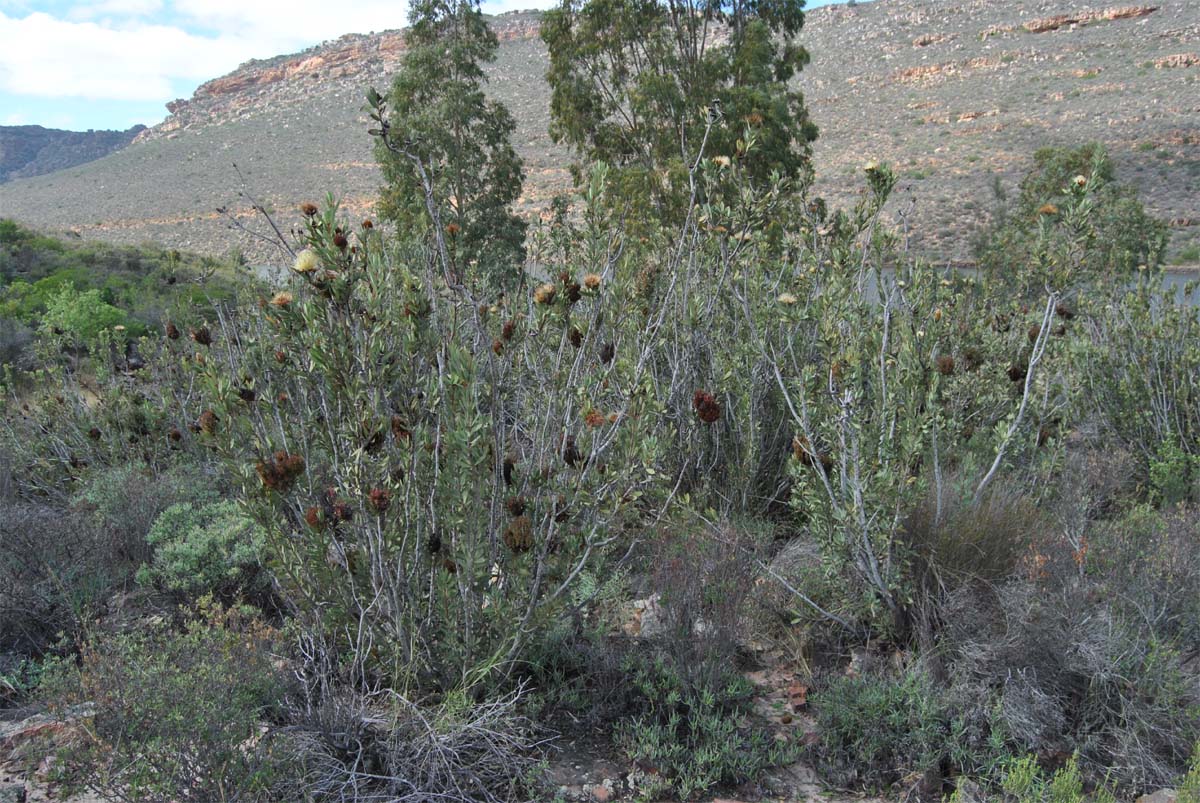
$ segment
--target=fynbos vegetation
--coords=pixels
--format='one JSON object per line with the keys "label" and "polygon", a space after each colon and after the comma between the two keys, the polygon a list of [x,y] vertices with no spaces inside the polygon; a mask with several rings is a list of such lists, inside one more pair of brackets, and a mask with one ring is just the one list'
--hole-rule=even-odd
{"label": "fynbos vegetation", "polygon": [[[522,185],[506,110],[481,96],[479,67],[497,43],[472,2],[413,6],[414,44],[390,92],[365,92],[375,146],[388,174],[383,223],[348,215],[333,198],[303,203],[286,276],[274,286],[249,281],[204,303],[167,281],[158,317],[98,280],[55,286],[6,280],[0,308],[23,334],[7,353],[0,435],[0,696],[63,723],[25,756],[54,755],[54,780],[116,800],[489,801],[797,796],[780,769],[804,761],[830,786],[912,799],[1115,800],[1174,785],[1186,801],[1198,787],[1200,596],[1200,332],[1193,291],[1162,286],[1163,228],[1121,184],[1098,145],[1039,152],[1015,202],[979,241],[979,268],[955,272],[921,261],[885,212],[898,178],[885,162],[863,164],[857,203],[838,209],[815,195],[807,145],[816,133],[788,81],[803,64],[800,2],[745,6],[566,2],[548,17],[556,132],[579,154],[575,191],[527,229],[510,211]],[[554,749],[583,726],[603,735],[585,748],[626,768],[594,783],[565,784]],[[73,250],[8,226],[4,264],[63,259]]]}

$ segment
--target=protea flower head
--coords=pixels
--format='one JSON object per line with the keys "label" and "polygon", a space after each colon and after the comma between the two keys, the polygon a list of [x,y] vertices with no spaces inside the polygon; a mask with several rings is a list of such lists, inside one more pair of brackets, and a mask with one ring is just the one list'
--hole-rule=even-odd
{"label": "protea flower head", "polygon": [[319,258],[315,252],[310,249],[304,249],[297,255],[293,265],[293,271],[300,274],[306,274],[314,272],[319,268],[320,264]]}
{"label": "protea flower head", "polygon": [[694,393],[693,400],[693,406],[699,420],[707,424],[715,423],[720,417],[721,413],[721,409],[720,405],[712,394],[703,390],[698,390]]}

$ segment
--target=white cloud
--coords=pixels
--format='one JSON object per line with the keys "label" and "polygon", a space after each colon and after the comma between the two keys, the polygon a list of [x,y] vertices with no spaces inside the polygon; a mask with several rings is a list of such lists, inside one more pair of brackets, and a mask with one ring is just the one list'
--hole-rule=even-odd
{"label": "white cloud", "polygon": [[[43,98],[86,98],[92,100],[165,102],[200,82],[225,74],[247,60],[293,52],[346,33],[363,33],[404,26],[406,4],[391,0],[367,0],[337,4],[324,0],[105,0],[54,4],[55,14],[31,10],[23,0],[0,0],[0,92]],[[513,8],[552,4],[555,0],[497,0],[484,4],[489,14]]]}
{"label": "white cloud", "polygon": [[69,22],[38,12],[17,20],[0,14],[0,41],[7,43],[0,51],[0,89],[13,93],[43,97],[77,97],[114,100],[144,100],[171,99],[172,80],[201,81],[229,70],[244,58],[245,43],[234,38],[214,39],[196,36],[174,27],[139,23],[119,28],[92,22]]}

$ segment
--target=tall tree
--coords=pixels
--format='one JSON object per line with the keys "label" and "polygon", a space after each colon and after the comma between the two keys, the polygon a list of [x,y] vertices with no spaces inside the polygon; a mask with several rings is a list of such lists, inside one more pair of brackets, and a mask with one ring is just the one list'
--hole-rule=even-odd
{"label": "tall tree", "polygon": [[[551,65],[547,76],[552,88],[552,138],[573,146],[587,161],[605,161],[618,168],[618,180],[669,218],[678,210],[689,164],[701,153],[736,158],[754,179],[764,181],[774,172],[793,178],[806,167],[817,128],[810,122],[802,94],[788,84],[810,58],[795,40],[803,24],[803,0],[565,0],[543,18],[542,37],[549,47]],[[751,153],[744,153],[747,128],[757,143]]]}
{"label": "tall tree", "polygon": [[417,231],[431,233],[435,219],[455,273],[460,277],[473,275],[512,284],[521,274],[526,223],[513,213],[511,205],[519,197],[524,179],[523,163],[509,142],[516,123],[504,105],[486,98],[482,87],[486,81],[481,65],[494,60],[499,42],[482,15],[477,0],[413,0],[410,6],[410,28],[406,35],[407,50],[388,97],[390,137],[382,138],[375,148],[386,182],[382,195],[382,214],[396,223],[402,233]]}

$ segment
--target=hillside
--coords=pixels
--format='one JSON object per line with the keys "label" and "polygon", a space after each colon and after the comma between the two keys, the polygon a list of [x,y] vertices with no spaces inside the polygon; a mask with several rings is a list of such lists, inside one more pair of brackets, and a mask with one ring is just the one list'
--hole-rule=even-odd
{"label": "hillside", "polygon": [[[1200,239],[1200,6],[1186,0],[1167,0],[1156,6],[1113,7],[1084,0],[962,0],[881,0],[863,5],[823,7],[809,13],[802,37],[814,60],[798,79],[822,133],[814,149],[820,192],[843,201],[858,189],[860,164],[873,157],[895,164],[903,183],[892,211],[912,221],[918,247],[940,259],[968,258],[972,232],[985,220],[995,173],[1012,182],[1027,168],[1036,147],[1096,140],[1108,144],[1121,179],[1135,186],[1153,212],[1172,221],[1174,253]],[[361,107],[364,86],[385,86],[404,48],[401,34],[391,31],[369,35],[348,35],[299,54],[251,63],[200,87],[191,99],[169,103],[171,114],[162,124],[142,133],[132,145],[92,163],[0,186],[0,210],[24,222],[118,242],[153,241],[219,255],[238,248],[262,259],[265,253],[213,211],[220,206],[247,220],[254,215],[242,190],[278,212],[282,224],[291,225],[296,203],[334,192],[357,214],[368,213],[379,181]],[[492,20],[502,43],[498,60],[489,70],[492,93],[509,105],[520,124],[516,141],[530,175],[521,208],[534,215],[568,183],[569,154],[549,141],[545,48],[537,37],[538,14],[524,11]]]}
{"label": "hillside", "polygon": [[125,131],[91,130],[85,132],[50,129],[35,125],[0,126],[0,183],[13,179],[38,176],[93,161],[128,145],[146,127],[139,125]]}

